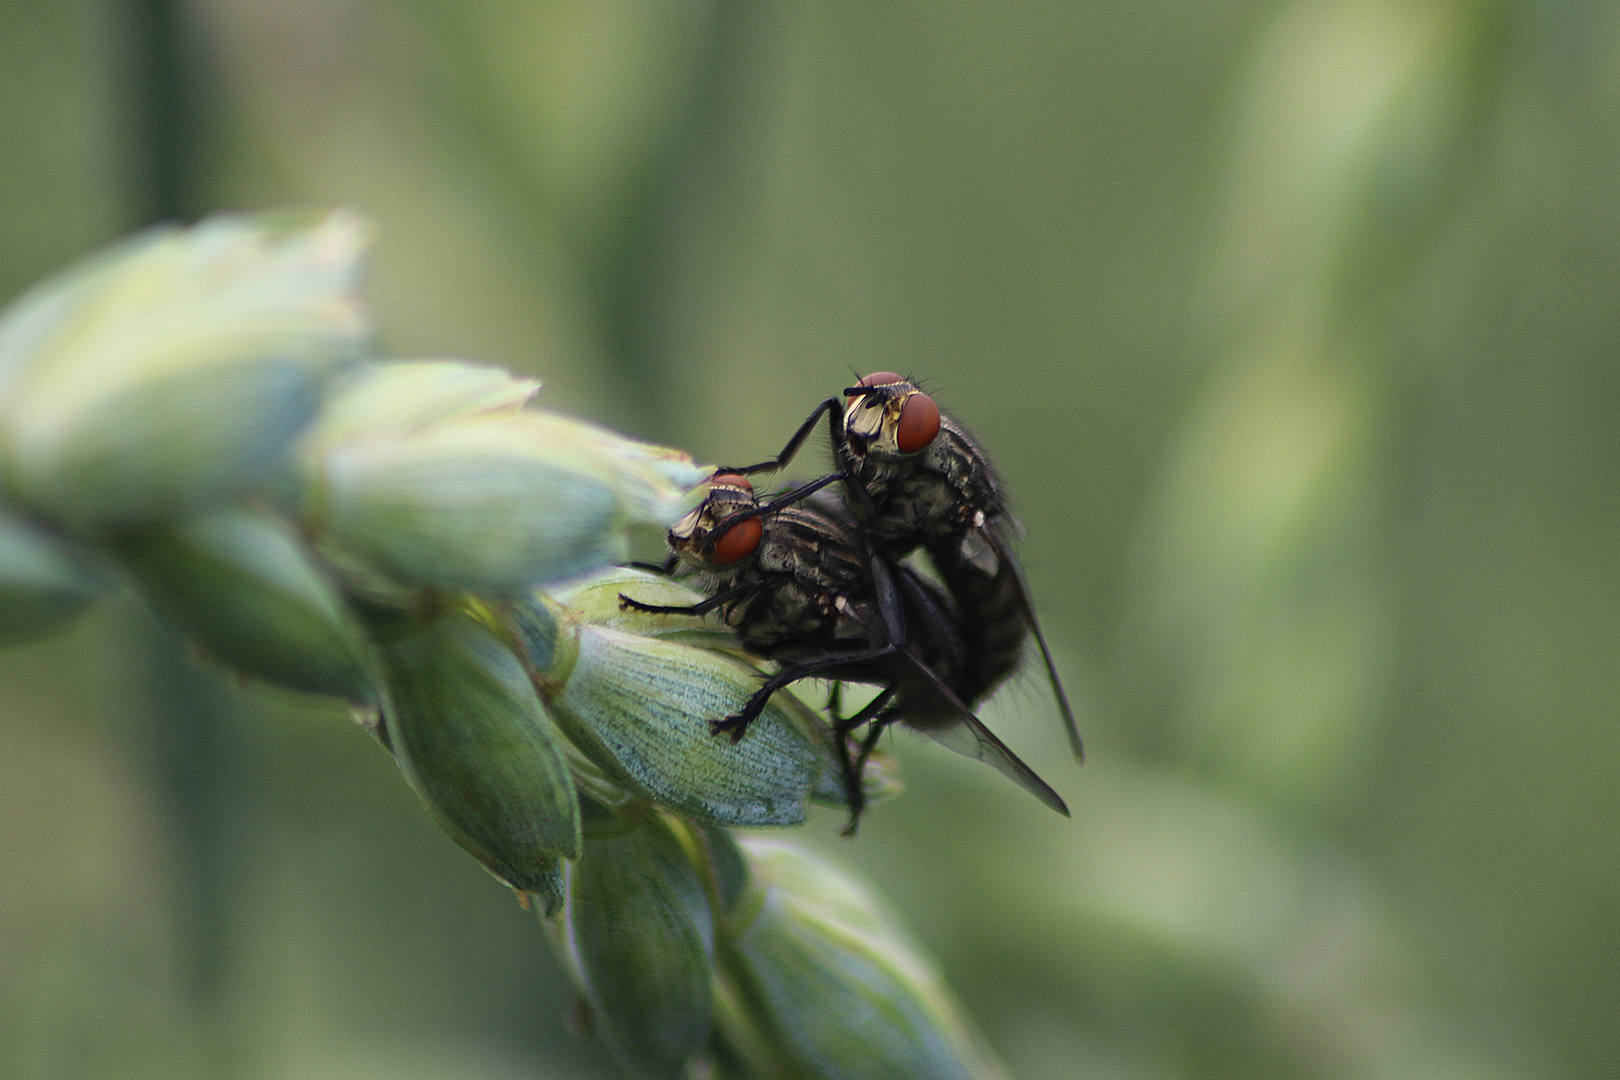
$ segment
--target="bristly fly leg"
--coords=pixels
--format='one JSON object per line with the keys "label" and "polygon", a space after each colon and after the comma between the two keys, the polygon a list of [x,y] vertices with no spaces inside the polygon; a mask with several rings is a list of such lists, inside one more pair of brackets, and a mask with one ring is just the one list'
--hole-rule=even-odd
{"label": "bristly fly leg", "polygon": [[678,565],[678,557],[672,553],[661,563],[653,563],[642,561],[631,561],[623,565],[629,568],[642,570],[657,573],[663,576],[671,576]]}
{"label": "bristly fly leg", "polygon": [[[849,821],[840,835],[853,838],[866,803],[863,782],[864,768],[885,722],[878,718],[897,691],[893,686],[885,688],[861,709],[848,718],[834,717],[836,737],[835,744],[844,780]],[[870,722],[872,726],[854,758],[850,752],[851,736],[860,726]]]}
{"label": "bristly fly leg", "polygon": [[[886,643],[870,649],[831,652],[825,656],[789,664],[767,679],[739,712],[710,723],[714,734],[729,733],[733,743],[740,741],[749,726],[762,712],[771,696],[778,690],[817,673],[851,665],[868,663],[898,656],[927,671],[926,667],[904,650],[905,626],[900,597],[887,561],[878,555],[872,559],[873,581],[877,597],[881,626],[868,626],[876,639]],[[931,671],[926,674],[937,682]]]}
{"label": "bristly fly leg", "polygon": [[[844,401],[834,396],[821,402],[795,432],[777,456],[766,461],[743,467],[717,469],[715,475],[733,473],[746,476],[759,472],[774,472],[785,468],[795,457],[823,414],[827,416],[829,441],[839,472],[818,482],[817,487],[836,479],[845,481],[846,500],[860,517],[870,517],[874,511],[873,501],[864,484],[850,469],[846,451],[847,437],[844,425]],[[779,507],[804,497],[810,492],[802,490],[775,501],[773,505]],[[862,396],[877,392],[873,387],[846,388],[846,395]]]}
{"label": "bristly fly leg", "polygon": [[784,493],[769,501],[729,515],[722,519],[723,523],[730,525],[750,518],[766,516],[805,499],[828,485],[847,478],[841,473],[834,473],[816,479]]}
{"label": "bristly fly leg", "polygon": [[824,413],[828,416],[829,435],[834,446],[839,446],[843,438],[842,414],[843,402],[837,398],[828,398],[819,404],[797,430],[777,456],[766,461],[740,468],[723,468],[716,470],[716,474],[733,473],[746,476],[759,472],[774,472],[786,467],[795,456]]}
{"label": "bristly fly leg", "polygon": [[842,710],[842,704],[843,682],[839,680],[834,680],[830,683],[826,702],[824,708],[835,724],[835,728],[840,721],[840,714]]}
{"label": "bristly fly leg", "polygon": [[659,614],[702,615],[723,605],[750,595],[765,586],[764,581],[750,581],[715,594],[691,605],[651,605],[636,600],[621,592],[618,597],[620,609]]}
{"label": "bristly fly leg", "polygon": [[738,712],[710,723],[711,732],[715,734],[728,733],[733,743],[740,741],[749,726],[761,714],[774,693],[792,683],[842,666],[866,663],[887,658],[902,651],[893,644],[876,648],[830,653],[826,656],[789,664],[768,678]]}

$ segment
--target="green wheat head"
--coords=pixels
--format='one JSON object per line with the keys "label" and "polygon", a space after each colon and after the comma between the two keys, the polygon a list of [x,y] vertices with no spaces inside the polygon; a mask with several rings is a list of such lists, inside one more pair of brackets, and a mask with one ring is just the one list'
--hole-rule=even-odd
{"label": "green wheat head", "polygon": [[[846,798],[824,720],[789,694],[779,694],[739,744],[709,735],[709,720],[737,711],[758,685],[759,668],[712,619],[619,611],[617,593],[631,585],[648,602],[689,605],[697,596],[659,576],[621,568],[632,530],[664,528],[694,504],[710,471],[684,455],[529,406],[539,384],[484,365],[380,359],[357,285],[367,228],[352,215],[228,216],[146,232],[29,291],[0,316],[0,643],[52,634],[105,592],[129,582],[213,662],[243,678],[349,701],[445,833],[538,912],[588,1007],[591,1027],[633,1077],[974,1080],[1001,1076],[933,971],[866,887],[786,842],[734,838],[728,829],[800,825],[810,801],[841,805]],[[877,759],[864,780],[870,797],[896,789],[890,764]]]}

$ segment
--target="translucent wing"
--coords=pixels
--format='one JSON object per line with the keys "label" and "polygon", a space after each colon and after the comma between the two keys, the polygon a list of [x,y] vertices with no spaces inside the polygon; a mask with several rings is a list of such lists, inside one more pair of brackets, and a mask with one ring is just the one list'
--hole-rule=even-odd
{"label": "translucent wing", "polygon": [[946,747],[962,755],[988,764],[1028,791],[1050,808],[1067,817],[1070,813],[1062,798],[1041,778],[977,718],[965,704],[921,662],[907,653],[903,653],[917,670],[927,677],[934,689],[949,705],[957,722],[913,726]]}
{"label": "translucent wing", "polygon": [[1084,762],[1084,746],[1069,701],[1060,679],[1051,653],[1029,597],[1030,593],[1022,568],[1009,549],[1005,536],[999,528],[988,527],[981,530],[999,556],[1011,569],[1017,580],[1019,602],[1028,625],[1036,641],[1058,705],[1063,723],[1076,759]]}

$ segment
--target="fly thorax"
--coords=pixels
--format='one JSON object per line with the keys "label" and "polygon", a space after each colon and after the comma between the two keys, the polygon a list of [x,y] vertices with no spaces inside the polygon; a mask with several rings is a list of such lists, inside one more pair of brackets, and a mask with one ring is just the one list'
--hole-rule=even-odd
{"label": "fly thorax", "polygon": [[782,582],[773,589],[768,601],[749,606],[745,626],[738,627],[745,644],[755,650],[766,652],[785,642],[801,641],[810,636],[819,636],[833,619],[831,597],[819,590],[807,587],[801,582],[789,580]]}
{"label": "fly thorax", "polygon": [[917,469],[900,478],[890,487],[881,500],[874,500],[881,509],[870,524],[870,534],[882,545],[898,544],[908,550],[918,543],[957,535],[965,528],[972,511],[964,502],[962,495],[941,473],[928,469]]}

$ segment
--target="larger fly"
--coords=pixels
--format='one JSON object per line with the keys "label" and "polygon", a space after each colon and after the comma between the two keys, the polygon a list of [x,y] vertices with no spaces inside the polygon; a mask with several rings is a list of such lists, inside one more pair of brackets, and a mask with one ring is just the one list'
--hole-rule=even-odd
{"label": "larger fly", "polygon": [[[815,677],[879,686],[878,695],[851,717],[834,717],[836,741],[849,795],[852,833],[864,804],[859,780],[864,763],[885,726],[897,720],[968,756],[987,762],[1060,813],[1069,813],[1061,798],[973,715],[970,705],[988,693],[984,667],[972,660],[960,614],[949,596],[909,567],[895,566],[864,544],[858,526],[836,500],[813,496],[808,485],[768,503],[759,503],[747,479],[734,473],[714,476],[706,501],[670,530],[672,563],[690,571],[708,598],[694,606],[651,606],[621,595],[621,605],[643,611],[697,615],[717,608],[747,649],[782,665],[736,714],[711,722],[715,731],[739,739],[776,691],[800,679]],[[854,731],[870,725],[858,748],[852,747]]]}
{"label": "larger fly", "polygon": [[844,391],[845,398],[827,398],[809,415],[775,459],[728,471],[737,476],[785,468],[825,414],[837,472],[816,483],[843,480],[845,499],[864,537],[878,555],[894,564],[920,547],[928,552],[958,607],[978,680],[987,692],[1015,671],[1025,636],[1035,637],[1074,755],[1083,761],[1083,743],[1049,648],[1038,623],[1021,568],[1010,547],[1014,523],[1006,507],[998,474],[976,441],[910,380],[891,372],[877,372]]}

